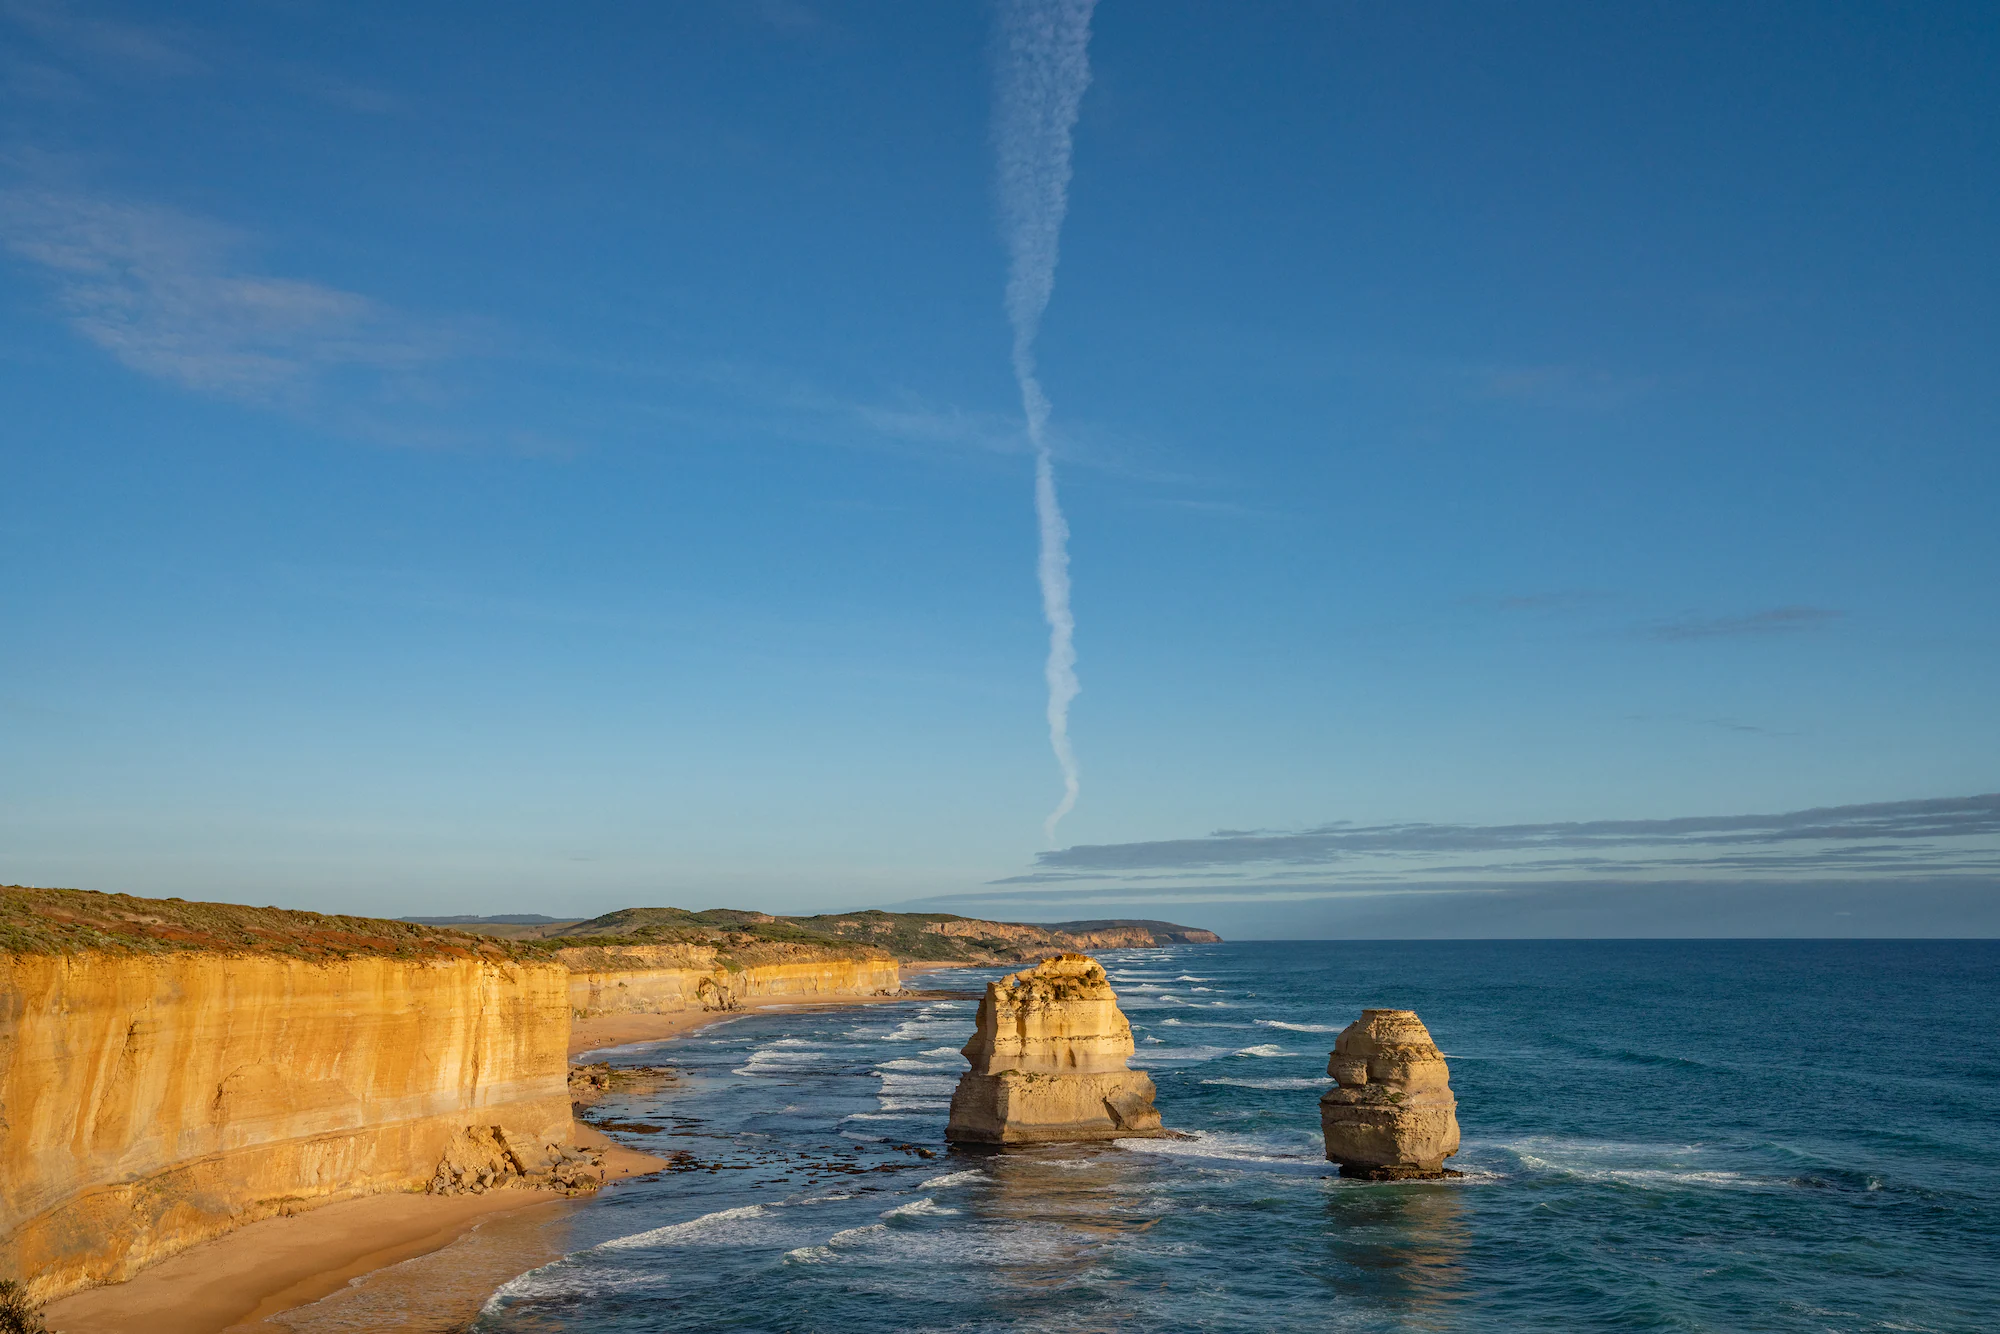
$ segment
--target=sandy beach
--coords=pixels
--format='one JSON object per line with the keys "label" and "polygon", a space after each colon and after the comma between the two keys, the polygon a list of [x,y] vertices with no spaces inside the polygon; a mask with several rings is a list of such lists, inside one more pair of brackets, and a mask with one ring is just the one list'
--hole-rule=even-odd
{"label": "sandy beach", "polygon": [[[61,1334],[236,1334],[273,1330],[269,1317],[319,1301],[373,1273],[449,1247],[483,1225],[510,1216],[576,1209],[584,1202],[522,1189],[448,1198],[417,1194],[372,1195],[252,1224],[162,1262],[123,1283],[79,1293],[48,1305],[46,1323]],[[570,1057],[607,1048],[676,1037],[756,1010],[787,1009],[810,1012],[912,999],[912,994],[753,1004],[735,1010],[613,1015],[574,1022],[569,1046]],[[658,1170],[664,1160],[621,1146],[579,1120],[575,1142],[603,1151],[612,1191],[618,1182]],[[417,1315],[426,1329],[456,1328],[474,1318],[489,1289],[476,1286],[466,1290],[425,1295],[428,1305]],[[912,965],[903,971],[916,975],[951,965]]]}

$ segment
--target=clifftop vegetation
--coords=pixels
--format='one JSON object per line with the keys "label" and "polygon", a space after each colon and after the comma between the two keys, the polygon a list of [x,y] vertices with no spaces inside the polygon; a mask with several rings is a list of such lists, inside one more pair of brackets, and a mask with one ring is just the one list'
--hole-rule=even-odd
{"label": "clifftop vegetation", "polygon": [[860,912],[791,918],[734,909],[625,908],[587,921],[449,919],[450,925],[427,919],[391,920],[222,903],[146,898],[81,890],[0,886],[0,953],[49,955],[88,950],[139,953],[191,951],[276,955],[316,961],[360,956],[551,961],[559,948],[676,945],[712,947],[722,963],[752,964],[799,958],[870,958],[887,954],[908,962],[1006,964],[1041,958],[1050,953],[1220,939],[1209,932],[1165,922],[1130,920],[1076,922],[1044,925],[998,922],[943,913]]}
{"label": "clifftop vegetation", "polygon": [[690,910],[663,907],[622,909],[590,920],[531,924],[516,919],[452,920],[464,929],[520,940],[538,940],[557,947],[684,944],[707,945],[734,956],[776,947],[809,947],[826,952],[826,957],[857,957],[884,951],[905,962],[1003,964],[1038,959],[1053,952],[1220,940],[1213,932],[1160,921],[1127,919],[1074,922],[1044,925],[998,922],[946,913],[894,913],[878,910],[792,918],[735,909]]}
{"label": "clifftop vegetation", "polygon": [[536,942],[505,941],[414,923],[243,905],[139,897],[82,890],[0,886],[0,953],[47,955],[90,950],[133,953],[197,951],[285,956],[313,961],[355,957],[549,959],[549,948]]}

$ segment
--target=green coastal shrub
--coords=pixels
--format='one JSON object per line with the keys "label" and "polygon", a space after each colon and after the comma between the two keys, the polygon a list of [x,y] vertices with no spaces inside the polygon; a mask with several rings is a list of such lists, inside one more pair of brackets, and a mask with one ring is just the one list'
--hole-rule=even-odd
{"label": "green coastal shrub", "polygon": [[25,1288],[13,1280],[0,1280],[0,1334],[49,1334],[41,1316],[41,1308],[28,1300]]}

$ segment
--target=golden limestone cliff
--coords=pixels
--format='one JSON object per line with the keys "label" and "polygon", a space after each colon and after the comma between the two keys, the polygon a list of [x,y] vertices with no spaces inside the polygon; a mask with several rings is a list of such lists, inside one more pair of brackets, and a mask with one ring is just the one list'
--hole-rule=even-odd
{"label": "golden limestone cliff", "polygon": [[975,1034],[962,1051],[973,1067],[960,1081],[952,1099],[947,1138],[955,1141],[1006,1144],[1119,1138],[1163,1134],[1150,1078],[1126,1065],[1134,1050],[1133,1036],[1102,967],[1086,955],[1066,953],[989,984],[978,1010]]}
{"label": "golden limestone cliff", "polygon": [[1339,1034],[1327,1068],[1337,1085],[1321,1098],[1321,1114],[1327,1159],[1341,1164],[1341,1175],[1381,1180],[1434,1178],[1459,1175],[1443,1167],[1443,1159],[1458,1152],[1460,1136],[1447,1064],[1428,1031],[1413,1010],[1369,1009]]}
{"label": "golden limestone cliff", "polygon": [[727,1010],[755,1000],[892,995],[901,990],[899,965],[887,952],[846,946],[838,957],[813,946],[770,944],[734,951],[725,961],[714,947],[694,944],[565,947],[556,952],[569,971],[570,1010],[577,1018],[626,1013],[673,1013],[695,1010]]}
{"label": "golden limestone cliff", "polygon": [[434,957],[301,958],[188,949],[141,953],[92,950],[42,954],[0,951],[0,1278],[25,1279],[37,1300],[131,1276],[138,1268],[250,1221],[366,1193],[421,1190],[471,1162],[474,1184],[566,1166],[571,1127],[567,1082],[568,974],[555,961]]}
{"label": "golden limestone cliff", "polygon": [[0,885],[0,1278],[24,1281],[37,1301],[129,1277],[141,1267],[246,1223],[359,1195],[413,1190],[452,1195],[523,1186],[573,1193],[595,1189],[605,1176],[593,1153],[575,1148],[566,1053],[573,1014],[729,1009],[754,1000],[895,994],[901,987],[895,959],[871,946],[740,940],[727,950],[683,944],[568,949],[475,937],[433,926],[234,905]]}

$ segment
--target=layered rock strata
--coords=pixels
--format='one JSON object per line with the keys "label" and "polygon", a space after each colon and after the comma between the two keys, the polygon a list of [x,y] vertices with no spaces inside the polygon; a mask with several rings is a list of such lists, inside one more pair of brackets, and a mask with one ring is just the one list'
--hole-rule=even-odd
{"label": "layered rock strata", "polygon": [[1338,1035],[1327,1069],[1338,1085],[1322,1096],[1320,1107],[1327,1159],[1341,1165],[1341,1175],[1377,1180],[1432,1179],[1461,1175],[1443,1167],[1443,1160],[1460,1149],[1460,1133],[1445,1060],[1414,1011],[1369,1008]]}
{"label": "layered rock strata", "polygon": [[762,946],[758,952],[771,956],[746,965],[739,957],[723,962],[715,948],[701,944],[566,947],[556,952],[569,971],[570,1010],[577,1019],[610,1014],[729,1010],[753,1000],[858,997],[895,994],[902,988],[898,962],[887,953],[859,947],[848,952],[856,957],[827,957],[825,951],[807,946]]}
{"label": "layered rock strata", "polygon": [[38,1301],[131,1275],[145,1265],[245,1223],[365,1193],[419,1190],[470,1166],[474,1184],[495,1159],[478,1157],[473,1141],[505,1142],[517,1163],[568,1189],[581,1184],[582,1172],[559,1173],[551,1156],[572,1140],[567,1073],[568,973],[554,961],[406,956],[302,959],[270,953],[76,951],[40,954],[0,952],[0,1277],[26,1279]]}
{"label": "layered rock strata", "polygon": [[1163,1134],[1150,1077],[1126,1065],[1134,1050],[1132,1032],[1101,965],[1084,954],[1065,953],[989,984],[978,1010],[975,1034],[962,1051],[973,1067],[961,1079],[952,1099],[947,1138],[959,1142],[1006,1144],[1107,1139]]}

